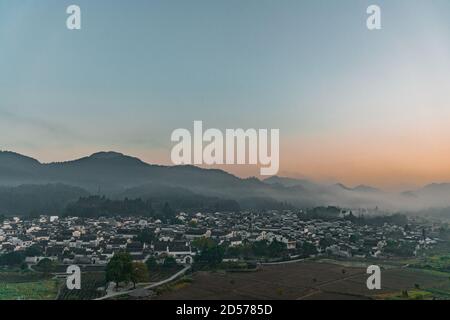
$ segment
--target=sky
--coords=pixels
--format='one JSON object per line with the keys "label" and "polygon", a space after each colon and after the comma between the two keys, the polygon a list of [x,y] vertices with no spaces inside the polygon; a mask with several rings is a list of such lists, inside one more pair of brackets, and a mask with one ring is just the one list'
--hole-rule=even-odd
{"label": "sky", "polygon": [[[70,160],[102,150],[113,150],[136,156],[149,163],[170,164],[171,132],[178,128],[192,129],[194,120],[201,120],[207,128],[280,128],[280,174],[328,182],[341,182],[351,185],[366,184],[388,189],[408,188],[434,182],[450,181],[450,2],[446,0],[307,0],[127,0],[20,0],[0,0],[0,149],[14,151],[34,157],[43,162]],[[82,30],[71,31],[66,28],[66,8],[72,4],[80,5],[82,15]],[[370,31],[366,28],[367,8],[371,3],[381,6],[382,30]],[[241,176],[257,175],[259,168],[250,166],[224,168]]]}

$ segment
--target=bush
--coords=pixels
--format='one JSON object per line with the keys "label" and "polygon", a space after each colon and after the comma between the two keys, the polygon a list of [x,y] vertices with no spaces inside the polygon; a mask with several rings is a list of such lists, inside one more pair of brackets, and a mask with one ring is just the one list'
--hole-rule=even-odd
{"label": "bush", "polygon": [[170,257],[165,258],[164,263],[164,267],[169,268],[173,268],[177,266],[177,264],[175,258],[168,256]]}
{"label": "bush", "polygon": [[50,274],[50,273],[55,271],[57,266],[57,263],[47,258],[40,260],[39,262],[36,266],[36,270],[43,272],[45,274]]}
{"label": "bush", "polygon": [[21,265],[24,261],[25,259],[25,255],[21,252],[11,252],[0,256],[0,266],[16,267]]}

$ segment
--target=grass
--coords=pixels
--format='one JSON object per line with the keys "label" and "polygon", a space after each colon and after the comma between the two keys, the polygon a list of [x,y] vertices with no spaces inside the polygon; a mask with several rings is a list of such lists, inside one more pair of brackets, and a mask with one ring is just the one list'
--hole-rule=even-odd
{"label": "grass", "polygon": [[0,300],[52,300],[56,297],[58,290],[58,282],[55,280],[42,280],[30,282],[11,282],[7,283],[3,282],[0,283]]}
{"label": "grass", "polygon": [[405,296],[404,293],[400,292],[382,294],[376,297],[385,300],[429,300],[433,299],[434,295],[431,292],[423,290],[409,290]]}
{"label": "grass", "polygon": [[409,266],[410,269],[420,270],[421,271],[428,274],[438,276],[447,276],[450,281],[450,254],[449,253],[441,255],[435,255],[429,256],[416,263]]}
{"label": "grass", "polygon": [[192,278],[186,276],[176,281],[159,287],[155,289],[155,292],[159,295],[166,292],[178,291],[187,287],[192,283]]}
{"label": "grass", "polygon": [[432,288],[434,289],[428,289],[429,292],[433,294],[433,296],[437,298],[438,299],[446,300],[450,300],[450,290],[440,289]]}
{"label": "grass", "polygon": [[448,278],[450,282],[450,274],[449,272],[445,272],[431,269],[426,269],[414,268],[410,268],[410,269],[415,271],[424,273],[429,275],[436,276],[448,277]]}
{"label": "grass", "polygon": [[2,269],[0,272],[0,300],[51,300],[55,299],[58,291],[58,281],[45,276],[43,274],[29,271],[9,270]]}
{"label": "grass", "polygon": [[188,282],[179,282],[175,284],[174,284],[172,288],[172,290],[179,290],[184,288],[190,285],[190,283]]}
{"label": "grass", "polygon": [[166,267],[162,266],[154,269],[149,270],[149,282],[156,282],[167,279],[168,278],[174,274],[180,271],[183,267],[178,265],[177,266],[171,267]]}
{"label": "grass", "polygon": [[43,274],[29,271],[1,271],[0,274],[0,283],[19,283],[36,282],[42,280],[47,280],[50,278],[48,277],[44,277]]}

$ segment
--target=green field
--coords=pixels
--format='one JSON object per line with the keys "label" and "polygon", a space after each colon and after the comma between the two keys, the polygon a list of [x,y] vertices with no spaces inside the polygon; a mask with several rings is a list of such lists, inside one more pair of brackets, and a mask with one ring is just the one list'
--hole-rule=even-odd
{"label": "green field", "polygon": [[447,273],[450,273],[450,254],[444,254],[440,255],[438,254],[436,255],[428,256],[421,261],[412,265],[411,266],[411,267],[429,270]]}
{"label": "green field", "polygon": [[403,292],[399,292],[387,294],[380,295],[379,294],[378,299],[389,300],[430,300],[434,298],[434,295],[430,292],[422,290],[409,290],[411,291]]}
{"label": "green field", "polygon": [[59,284],[57,280],[42,277],[41,275],[33,273],[7,272],[0,272],[0,300],[52,300],[56,298]]}

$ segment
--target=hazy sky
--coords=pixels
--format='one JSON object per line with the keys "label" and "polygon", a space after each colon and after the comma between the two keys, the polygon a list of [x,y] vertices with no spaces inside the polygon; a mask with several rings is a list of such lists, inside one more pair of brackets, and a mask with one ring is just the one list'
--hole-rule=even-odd
{"label": "hazy sky", "polygon": [[[328,181],[340,181],[352,185],[361,183],[393,188],[450,180],[450,0],[307,0],[127,0],[20,0],[0,0],[0,149],[24,153],[45,162],[71,159],[101,150],[114,150],[137,156],[150,163],[170,163],[170,133],[177,128],[192,128],[193,120],[203,120],[205,126],[217,128],[279,128],[281,132],[281,173]],[[382,10],[382,31],[368,31],[366,27],[366,8],[371,4],[379,4]],[[82,31],[66,30],[66,6],[76,4],[82,8]],[[258,168],[229,168],[241,175],[257,174]]]}

